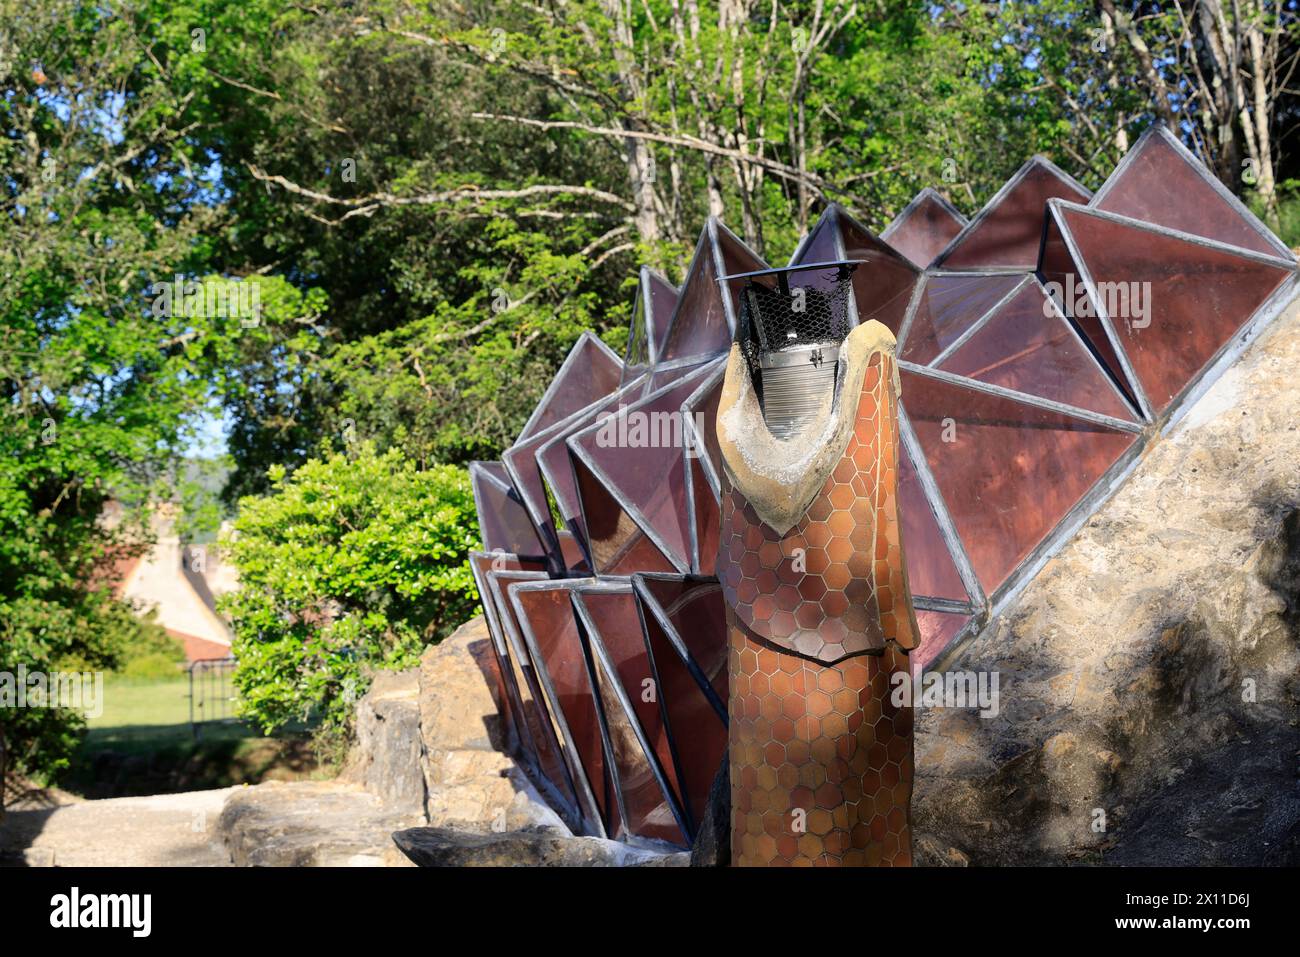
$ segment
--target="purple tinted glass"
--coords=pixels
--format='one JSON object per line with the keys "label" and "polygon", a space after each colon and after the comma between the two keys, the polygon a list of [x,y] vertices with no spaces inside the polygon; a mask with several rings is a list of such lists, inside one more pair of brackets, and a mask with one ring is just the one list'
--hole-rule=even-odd
{"label": "purple tinted glass", "polygon": [[543,585],[511,587],[510,596],[525,626],[525,634],[550,705],[561,731],[572,775],[584,779],[606,835],[618,835],[622,826],[612,777],[606,762],[601,725],[602,717],[595,698],[587,652],[570,599],[570,587],[562,582]]}
{"label": "purple tinted glass", "polygon": [[926,189],[909,206],[880,236],[917,267],[924,268],[960,233],[967,220],[932,190]]}
{"label": "purple tinted glass", "polygon": [[1142,138],[1102,188],[1093,204],[1095,208],[1141,220],[1270,255],[1284,255],[1237,206],[1216,189],[1207,170],[1172,142],[1169,133],[1163,129]]}
{"label": "purple tinted glass", "polygon": [[473,462],[469,471],[483,545],[486,550],[533,556],[541,555],[544,551],[521,500],[513,488],[504,466],[499,462]]}
{"label": "purple tinted glass", "polygon": [[1120,396],[1076,332],[1060,314],[1037,283],[1029,283],[937,367],[945,371],[1133,422],[1133,412]]}
{"label": "purple tinted glass", "polygon": [[1061,206],[1061,214],[1110,317],[1112,326],[1156,416],[1162,413],[1283,282],[1293,275],[1293,270],[1196,241],[1105,218],[1083,208]]}
{"label": "purple tinted glass", "polygon": [[902,370],[903,402],[928,464],[980,582],[987,594],[996,590],[1027,555],[1046,538],[1070,510],[1136,440],[1136,435],[1077,419],[1065,414]]}
{"label": "purple tinted glass", "polygon": [[1023,276],[1011,274],[995,275],[960,275],[928,274],[919,301],[900,353],[900,358],[919,364],[929,364],[971,327],[1023,280]]}
{"label": "purple tinted glass", "polygon": [[607,586],[578,590],[577,600],[582,606],[592,626],[590,635],[597,666],[596,670],[629,833],[682,845],[688,842],[677,819],[680,809],[674,809],[676,780],[667,733],[655,696],[649,693],[653,679],[631,585],[614,588]]}
{"label": "purple tinted glass", "polygon": [[[714,369],[706,366],[696,370],[652,396],[627,406],[570,438],[569,444],[575,459],[581,458],[593,475],[603,476],[605,486],[624,512],[639,517],[642,530],[658,540],[661,550],[677,560],[679,570],[689,568],[691,552],[686,495],[686,474],[681,462],[689,443],[680,407]],[[588,540],[594,552],[605,550],[597,545],[601,537],[588,516],[586,522]],[[598,556],[596,571],[605,573]]]}
{"label": "purple tinted glass", "polygon": [[592,333],[584,333],[575,344],[519,436],[519,442],[550,427],[618,388],[622,377],[623,366],[621,360]]}
{"label": "purple tinted glass", "polygon": [[1090,195],[1071,181],[1053,165],[1040,158],[1030,161],[1018,174],[1013,185],[982,210],[967,229],[941,257],[938,264],[947,269],[1004,268],[1033,269],[1037,262],[1047,200],[1057,198],[1086,203]]}

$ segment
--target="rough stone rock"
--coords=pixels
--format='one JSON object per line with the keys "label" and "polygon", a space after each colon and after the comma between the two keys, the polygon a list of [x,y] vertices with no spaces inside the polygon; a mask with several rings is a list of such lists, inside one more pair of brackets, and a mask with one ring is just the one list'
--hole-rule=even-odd
{"label": "rough stone rock", "polygon": [[357,784],[378,797],[389,809],[415,815],[423,815],[426,801],[426,787],[421,765],[423,749],[420,735],[419,676],[415,669],[399,672],[376,672],[370,690],[358,703],[356,711],[356,742],[350,753],[349,761],[342,778]]}
{"label": "rough stone rock", "polygon": [[217,823],[217,832],[236,866],[406,866],[406,859],[392,848],[390,833],[419,823],[421,817],[386,808],[380,799],[354,784],[342,782],[270,782],[234,791],[226,800]]}
{"label": "rough stone rock", "polygon": [[477,833],[454,828],[418,827],[394,833],[393,842],[416,864],[423,867],[590,867],[647,865],[662,866],[682,866],[685,853],[665,855],[633,848],[618,842],[592,837],[575,837],[566,830],[544,827],[532,827],[500,833]]}
{"label": "rough stone rock", "polygon": [[498,670],[485,622],[481,616],[471,620],[422,656],[419,672],[419,717],[428,822],[433,827],[453,827],[474,831],[512,831],[533,826],[564,827],[558,816],[548,807],[505,749],[510,745],[500,716]]}
{"label": "rough stone rock", "polygon": [[711,786],[704,818],[698,831],[690,855],[690,867],[730,867],[731,851],[730,842],[731,830],[730,821],[731,797],[729,755],[725,753]]}
{"label": "rough stone rock", "polygon": [[1125,864],[1294,864],[1300,855],[1300,804],[1293,758],[1300,748],[1300,472],[1300,433],[1295,414],[1300,405],[1300,312],[1294,304],[1164,437],[1153,442],[1126,483],[1027,587],[1009,613],[994,620],[947,665],[949,669],[996,672],[1000,680],[999,713],[986,719],[972,713],[930,708],[919,713],[913,818],[927,842],[918,849],[918,863],[959,857],[977,865],[1082,862]]}

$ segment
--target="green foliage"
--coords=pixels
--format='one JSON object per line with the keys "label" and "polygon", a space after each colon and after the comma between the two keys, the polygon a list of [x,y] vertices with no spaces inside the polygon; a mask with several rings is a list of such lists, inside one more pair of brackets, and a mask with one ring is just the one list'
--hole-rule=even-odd
{"label": "green foliage", "polygon": [[331,728],[347,728],[351,705],[366,688],[368,668],[402,668],[413,664],[424,646],[441,638],[470,614],[476,595],[466,559],[476,542],[473,503],[466,471],[449,465],[419,470],[395,448],[381,454],[364,442],[351,455],[338,452],[306,462],[289,478],[283,468],[272,469],[270,494],[242,499],[234,534],[226,544],[240,574],[241,588],[222,601],[235,626],[238,666],[234,678],[244,713],[267,731],[316,716]]}

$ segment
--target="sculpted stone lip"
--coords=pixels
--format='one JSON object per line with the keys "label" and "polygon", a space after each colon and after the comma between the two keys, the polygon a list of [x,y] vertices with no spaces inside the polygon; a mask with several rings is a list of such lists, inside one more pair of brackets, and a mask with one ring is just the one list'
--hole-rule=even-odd
{"label": "sculpted stone lip", "polygon": [[[685,846],[708,817],[708,789],[730,743],[732,784],[744,780],[745,817],[736,852],[769,862],[906,863],[903,810],[910,785],[910,716],[875,717],[876,681],[950,663],[992,616],[1002,613],[1080,524],[1119,487],[1147,448],[1269,323],[1297,288],[1293,255],[1163,127],[1145,133],[1095,195],[1043,157],[1033,157],[969,219],[933,189],[923,190],[879,236],[832,203],[796,250],[786,286],[831,295],[826,264],[856,262],[845,282],[849,327],[840,338],[834,390],[802,433],[784,441],[771,434],[738,340],[748,282],[764,283],[769,302],[780,277],[716,218],[706,222],[680,288],[643,268],[625,355],[620,361],[592,335],[582,337],[503,463],[480,463],[472,472],[484,547],[481,596],[507,683],[505,721],[515,727],[520,759],[577,830],[650,846]],[[668,441],[632,442],[634,416],[677,424]],[[764,815],[772,805],[802,812],[803,833]],[[848,822],[860,790],[883,812]],[[629,427],[597,435],[610,412],[622,409]],[[517,593],[557,582],[554,602]]]}

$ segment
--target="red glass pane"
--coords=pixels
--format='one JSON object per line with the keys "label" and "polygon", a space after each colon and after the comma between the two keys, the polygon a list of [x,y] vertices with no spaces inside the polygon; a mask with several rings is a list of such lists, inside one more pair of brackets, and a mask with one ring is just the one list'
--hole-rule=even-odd
{"label": "red glass pane", "polygon": [[791,264],[826,262],[837,261],[841,259],[838,246],[839,224],[833,207],[829,207],[816,222],[812,230],[791,259]]}
{"label": "red glass pane", "polygon": [[853,271],[852,280],[859,324],[875,319],[888,327],[896,336],[899,332],[920,273],[912,263],[845,213],[837,210],[846,259],[866,260]]}
{"label": "red glass pane", "polygon": [[[727,748],[726,726],[673,646],[652,610],[642,602],[642,611],[646,640],[655,674],[660,703],[669,732],[677,767],[677,779],[683,792],[679,795],[695,825],[703,820],[710,788]],[[719,620],[723,617],[719,601],[711,614]],[[725,638],[724,634],[722,680],[725,685]]]}
{"label": "red glass pane", "polygon": [[695,572],[706,575],[714,574],[719,546],[720,524],[720,505],[704,473],[704,467],[697,457],[688,457],[686,461],[692,505],[695,517],[695,560],[692,567]]}
{"label": "red glass pane", "polygon": [[1135,434],[1114,430],[1014,400],[991,395],[903,370],[901,374],[904,406],[976,574],[986,593],[994,592],[1034,547],[1044,540],[1086,492],[1136,439]]}
{"label": "red glass pane", "polygon": [[498,571],[493,570],[488,573],[488,592],[505,635],[516,687],[519,691],[526,728],[526,736],[532,747],[527,759],[554,795],[558,795],[558,806],[570,809],[570,816],[578,809],[577,797],[563,758],[558,736],[543,693],[533,660],[523,636],[515,609],[509,600],[506,589],[514,582],[546,580],[544,573]]}
{"label": "red glass pane", "polygon": [[476,551],[469,554],[469,564],[479,594],[497,662],[501,692],[500,711],[514,743],[514,750],[531,756],[534,752],[530,733],[525,722],[523,705],[504,630],[489,588],[488,575],[492,570],[511,571],[527,570],[542,571],[541,562],[523,561],[514,555]]}
{"label": "red glass pane", "polygon": [[666,338],[660,362],[692,356],[707,356],[724,352],[730,347],[732,331],[722,285],[718,282],[720,261],[725,274],[740,273],[766,268],[760,259],[747,249],[741,241],[715,221],[711,220],[700,237]]}
{"label": "red glass pane", "polygon": [[1030,282],[938,367],[945,371],[1133,422],[1134,416],[1080,338],[1052,304],[1039,284]]}
{"label": "red glass pane", "polygon": [[972,326],[1023,280],[1023,276],[1011,274],[993,275],[929,274],[925,278],[920,300],[899,354],[901,359],[923,365],[930,363]]}
{"label": "red glass pane", "polygon": [[966,219],[942,199],[934,190],[927,188],[883,231],[881,237],[918,267],[925,268],[948,246],[966,224]]}
{"label": "red glass pane", "polygon": [[[642,530],[658,537],[661,549],[677,560],[679,570],[689,569],[691,555],[686,494],[686,474],[682,459],[690,444],[680,407],[714,369],[702,366],[656,394],[625,407],[573,436],[568,444],[579,451],[593,473],[603,475],[608,492],[619,501],[620,507],[631,516],[639,516]],[[589,541],[594,549],[597,533],[587,521]]]}
{"label": "red glass pane", "polygon": [[536,452],[535,461],[560,515],[568,528],[585,542],[587,533],[582,519],[579,495],[569,460],[567,438],[597,421],[598,417],[617,408],[620,402],[626,402],[639,393],[639,388],[634,384],[589,407],[588,411],[568,421],[562,429],[548,431],[548,439]]}
{"label": "red glass pane", "polygon": [[1089,194],[1071,182],[1055,166],[1039,157],[1023,166],[1009,190],[995,199],[972,221],[972,225],[941,257],[938,264],[947,269],[963,269],[1001,267],[1033,269],[1037,262],[1047,200],[1056,197],[1078,202],[1087,202]]}
{"label": "red glass pane", "polygon": [[899,511],[902,528],[902,547],[905,558],[910,589],[914,595],[964,601],[968,600],[968,595],[942,536],[936,519],[918,479],[915,467],[905,446],[901,446],[898,493]]}
{"label": "red glass pane", "polygon": [[592,333],[583,333],[572,349],[519,436],[520,441],[552,426],[617,388],[622,378],[623,365],[620,359]]}
{"label": "red glass pane", "polygon": [[487,550],[534,556],[542,555],[544,551],[521,500],[511,485],[507,472],[501,462],[472,462],[469,471],[483,546]]}
{"label": "red glass pane", "polygon": [[1122,367],[1100,321],[1087,305],[1085,290],[1078,267],[1064,240],[1060,226],[1060,209],[1049,212],[1046,223],[1045,236],[1040,258],[1039,270],[1043,284],[1058,292],[1064,313],[1072,318],[1083,334],[1086,342],[1117,384],[1132,401],[1133,395]]}
{"label": "red glass pane", "polygon": [[679,297],[679,290],[661,275],[648,269],[642,269],[642,280],[647,290],[650,303],[649,316],[649,327],[652,337],[653,353],[656,358],[662,354],[673,314]]}
{"label": "red glass pane", "polygon": [[714,580],[696,577],[678,576],[643,576],[637,578],[642,589],[662,612],[678,637],[693,667],[698,669],[699,681],[711,690],[719,714],[724,713],[727,696],[727,639],[721,586]]}
{"label": "red glass pane", "polygon": [[1184,150],[1174,144],[1167,130],[1160,128],[1157,132],[1143,137],[1099,192],[1093,207],[1270,255],[1291,255],[1267,238],[1250,215],[1222,195],[1211,183],[1211,173]]}
{"label": "red glass pane", "polygon": [[[594,627],[589,636],[595,647],[596,672],[618,775],[628,831],[635,835],[682,845],[689,843],[677,820],[669,797],[655,771],[664,776],[673,795],[677,786],[667,733],[658,703],[646,693],[653,679],[631,585],[612,590],[607,587],[579,590],[577,597]],[[642,745],[642,738],[650,747],[649,755]]]}
{"label": "red glass pane", "polygon": [[1294,274],[1292,270],[1204,244],[1104,218],[1083,208],[1061,207],[1061,215],[1079,251],[1154,413],[1158,415],[1203,369],[1280,285]]}
{"label": "red glass pane", "polygon": [[921,634],[918,646],[908,655],[913,677],[932,663],[948,646],[970,619],[967,615],[954,613],[931,611],[917,611],[916,616]]}
{"label": "red glass pane", "polygon": [[637,571],[675,571],[675,567],[650,539],[610,491],[604,481],[593,473],[582,459],[570,452],[570,458],[581,508],[582,519],[595,573],[603,575],[629,575]]}
{"label": "red glass pane", "polygon": [[553,716],[559,717],[572,775],[583,775],[607,836],[619,834],[622,823],[613,789],[614,785],[605,761],[600,715],[596,701],[583,638],[578,628],[570,598],[570,588],[560,582],[532,587],[512,586],[510,594],[526,625],[526,633]]}

